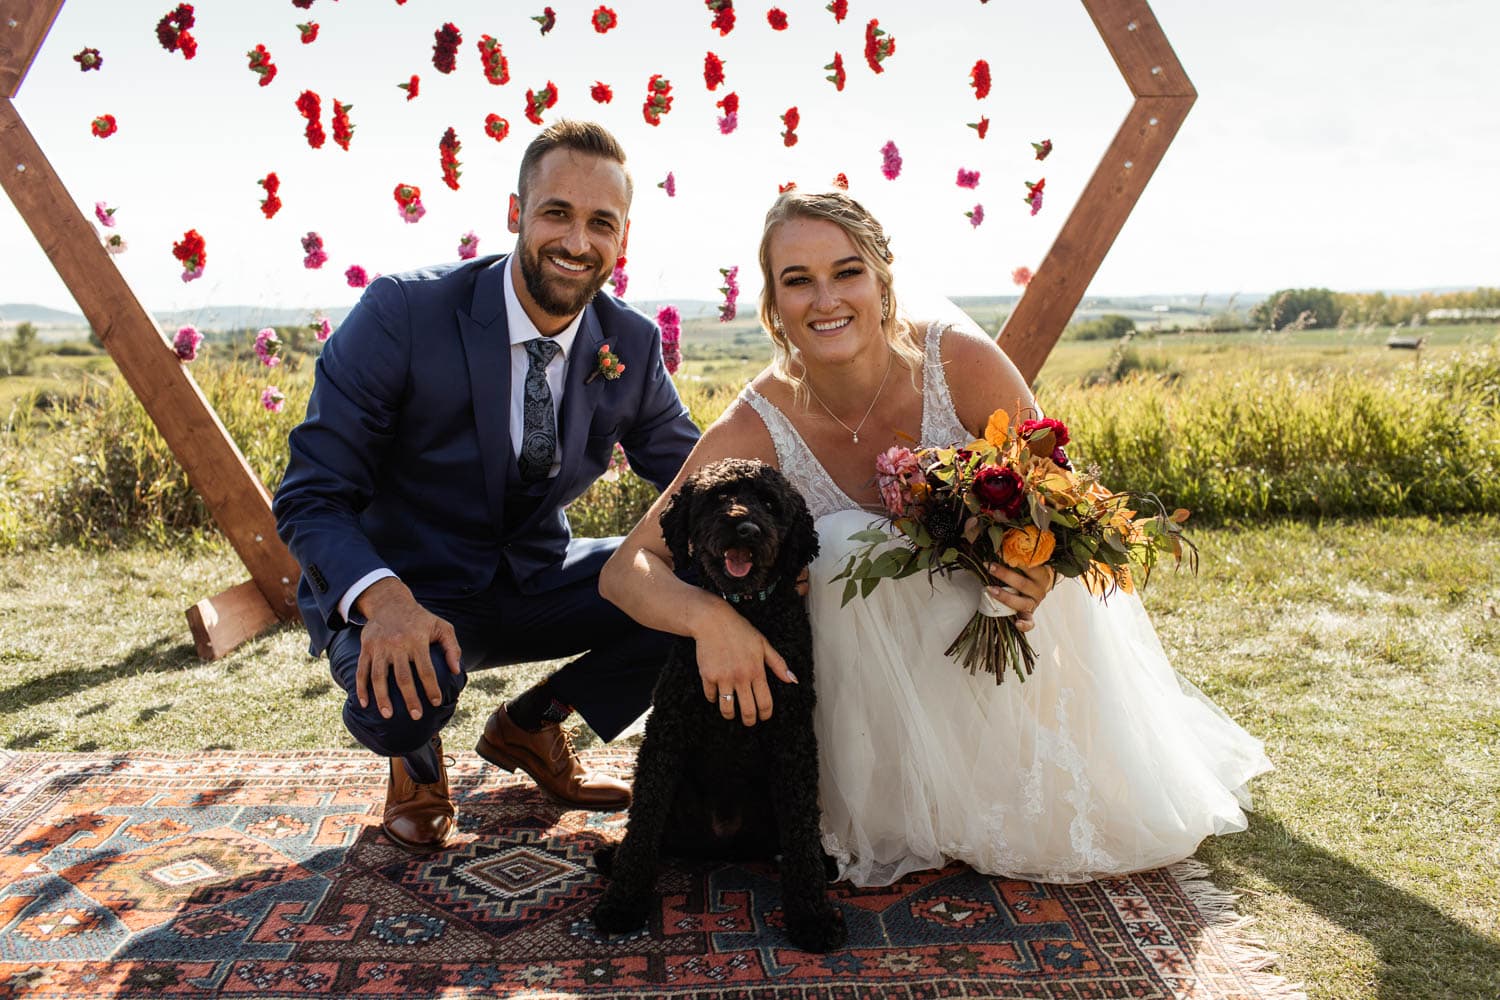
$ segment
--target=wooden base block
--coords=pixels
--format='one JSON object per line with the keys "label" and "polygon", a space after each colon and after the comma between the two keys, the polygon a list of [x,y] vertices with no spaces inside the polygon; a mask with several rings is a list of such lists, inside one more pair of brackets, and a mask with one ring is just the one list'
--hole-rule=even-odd
{"label": "wooden base block", "polygon": [[240,644],[268,630],[281,621],[252,579],[200,601],[186,612],[198,655],[202,660],[211,661],[224,656]]}

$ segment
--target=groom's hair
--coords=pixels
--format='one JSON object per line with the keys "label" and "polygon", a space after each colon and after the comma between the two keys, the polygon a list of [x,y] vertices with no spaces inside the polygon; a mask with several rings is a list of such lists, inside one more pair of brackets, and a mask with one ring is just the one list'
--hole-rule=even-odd
{"label": "groom's hair", "polygon": [[633,185],[623,148],[615,137],[600,124],[593,122],[562,119],[547,127],[530,142],[522,158],[517,185],[517,195],[524,206],[528,189],[542,158],[555,149],[564,149],[599,157],[619,164],[625,173],[627,208],[633,193]]}

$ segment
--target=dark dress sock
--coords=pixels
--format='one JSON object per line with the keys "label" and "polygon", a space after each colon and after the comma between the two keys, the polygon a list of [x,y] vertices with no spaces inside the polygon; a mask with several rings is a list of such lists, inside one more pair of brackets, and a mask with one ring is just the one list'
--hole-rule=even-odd
{"label": "dark dress sock", "polygon": [[572,707],[556,697],[551,688],[550,677],[505,704],[505,710],[515,724],[526,730],[534,732],[548,724],[561,723],[573,712]]}
{"label": "dark dress sock", "polygon": [[414,781],[419,784],[434,784],[439,780],[440,766],[435,736],[434,741],[430,741],[417,750],[403,756],[404,765]]}

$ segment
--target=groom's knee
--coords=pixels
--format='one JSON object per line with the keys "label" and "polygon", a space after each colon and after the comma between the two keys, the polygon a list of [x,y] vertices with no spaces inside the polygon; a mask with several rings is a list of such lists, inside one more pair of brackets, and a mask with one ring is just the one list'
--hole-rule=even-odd
{"label": "groom's knee", "polygon": [[420,748],[442,729],[454,714],[459,695],[468,681],[466,672],[450,673],[442,646],[433,643],[429,652],[440,695],[440,704],[433,705],[418,679],[413,675],[420,714],[414,718],[407,706],[405,698],[393,679],[387,674],[390,717],[383,714],[373,691],[366,691],[366,704],[360,705],[356,684],[359,649],[357,630],[351,635],[339,634],[329,648],[330,671],[334,679],[347,693],[342,715],[345,726],[360,743],[375,752],[386,756],[398,756]]}

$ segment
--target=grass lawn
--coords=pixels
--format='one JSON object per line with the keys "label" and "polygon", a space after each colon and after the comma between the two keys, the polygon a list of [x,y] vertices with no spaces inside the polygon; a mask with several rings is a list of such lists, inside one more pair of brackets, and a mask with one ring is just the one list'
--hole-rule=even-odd
{"label": "grass lawn", "polygon": [[[1253,786],[1257,810],[1249,832],[1205,844],[1198,856],[1212,867],[1216,884],[1243,894],[1240,907],[1281,957],[1280,970],[1317,998],[1492,1000],[1500,993],[1500,588],[1492,568],[1500,559],[1500,518],[1214,527],[1196,533],[1204,559],[1200,575],[1159,573],[1146,597],[1175,666],[1266,744],[1278,769]],[[182,610],[245,577],[228,550],[89,552],[65,549],[0,556],[0,746],[15,750],[169,750],[314,748],[353,745],[338,722],[339,700],[322,662],[308,658],[301,628],[282,628],[209,665],[195,660]],[[542,667],[501,669],[475,675],[451,730],[451,746],[464,753],[494,703],[527,685]]]}

